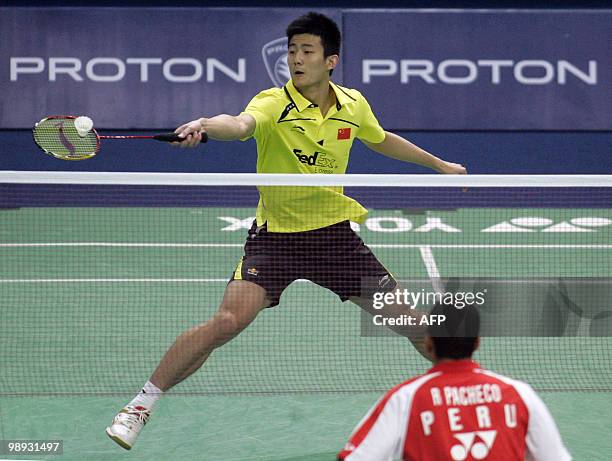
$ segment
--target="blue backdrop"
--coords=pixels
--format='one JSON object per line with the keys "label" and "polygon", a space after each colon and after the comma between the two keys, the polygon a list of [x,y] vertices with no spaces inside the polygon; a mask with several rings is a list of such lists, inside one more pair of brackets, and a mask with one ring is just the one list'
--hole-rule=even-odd
{"label": "blue backdrop", "polygon": [[421,12],[409,11],[389,13],[369,11],[343,15],[347,54],[344,72],[346,85],[363,90],[380,111],[380,119],[385,126],[395,129],[542,129],[546,130],[575,129],[612,129],[612,61],[610,50],[612,39],[612,12],[510,11],[504,12],[482,11]]}
{"label": "blue backdrop", "polygon": [[[333,74],[336,81],[363,91],[385,128],[393,130],[447,159],[465,163],[473,173],[612,173],[612,52],[612,11],[512,11],[454,10],[450,11],[348,10],[325,9],[344,29],[343,65]],[[35,148],[28,131],[36,121],[50,114],[91,115],[98,129],[167,130],[195,117],[239,112],[254,94],[267,87],[283,84],[287,80],[285,25],[307,9],[273,8],[27,8],[5,7],[0,10],[0,130],[0,169],[139,171],[255,171],[255,143],[212,143],[196,151],[175,150],[159,143],[105,141],[100,156],[85,162],[66,163],[43,155]],[[384,158],[356,143],[349,172],[415,172],[424,170]]]}
{"label": "blue backdrop", "polygon": [[[0,109],[0,127],[25,129],[48,114],[84,114],[93,118],[97,128],[151,129],[175,126],[185,120],[222,113],[238,113],[258,91],[273,86],[282,86],[289,77],[284,30],[287,24],[306,9],[188,8],[0,8],[0,86],[4,92]],[[329,9],[323,11],[337,21],[343,30],[343,67],[336,69],[334,80],[363,91],[385,127],[396,130],[612,130],[612,59],[609,46],[612,41],[612,11],[456,11],[398,10],[368,11]]]}
{"label": "blue backdrop", "polygon": [[[596,132],[398,132],[402,135],[426,149],[451,161],[464,163],[471,173],[490,174],[612,174],[612,133]],[[240,142],[223,142],[211,141],[197,149],[180,149],[152,141],[121,141],[105,140],[100,155],[85,161],[69,162],[56,159],[44,154],[34,146],[30,132],[18,131],[0,132],[0,170],[117,171],[224,172],[255,172],[256,148],[254,141]],[[371,151],[357,141],[354,145],[348,169],[349,173],[424,173],[430,170],[389,159]]]}

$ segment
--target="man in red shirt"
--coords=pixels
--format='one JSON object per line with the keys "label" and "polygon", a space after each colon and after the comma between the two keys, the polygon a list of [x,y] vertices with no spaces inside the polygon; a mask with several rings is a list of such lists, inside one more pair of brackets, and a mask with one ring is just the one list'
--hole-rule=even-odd
{"label": "man in red shirt", "polygon": [[568,461],[572,458],[563,444],[555,423],[546,406],[528,384],[483,369],[470,358],[481,342],[479,336],[480,321],[478,311],[472,305],[459,309],[451,305],[436,305],[430,314],[446,315],[446,320],[441,326],[429,326],[425,344],[435,364],[427,373],[396,386],[380,399],[358,425],[347,444],[338,456],[338,460],[353,461],[381,461],[401,459],[408,461],[471,461],[475,460],[498,461]]}

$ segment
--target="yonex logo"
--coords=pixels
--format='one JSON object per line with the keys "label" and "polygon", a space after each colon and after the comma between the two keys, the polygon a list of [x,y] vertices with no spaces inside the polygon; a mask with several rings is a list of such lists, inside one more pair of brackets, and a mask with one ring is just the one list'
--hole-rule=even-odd
{"label": "yonex logo", "polygon": [[551,219],[543,217],[521,217],[504,221],[484,229],[480,232],[491,233],[532,233],[536,232],[551,233],[583,233],[596,232],[598,228],[604,227],[612,224],[612,220],[602,217],[579,217],[556,223]]}
{"label": "yonex logo", "polygon": [[494,443],[497,432],[496,430],[491,430],[489,431],[483,431],[455,434],[454,437],[459,440],[460,444],[455,445],[451,447],[450,455],[453,461],[465,461],[470,454],[475,460],[484,460],[489,454],[490,450]]}
{"label": "yonex logo", "polygon": [[265,44],[262,48],[262,55],[266,69],[271,80],[275,86],[280,87],[284,86],[290,80],[290,74],[287,62],[287,57],[288,47],[287,38],[283,37],[278,39],[273,40]]}
{"label": "yonex logo", "polygon": [[[380,233],[400,233],[404,232],[453,234],[466,232],[499,233],[522,233],[526,234],[543,233],[553,235],[561,233],[583,233],[608,232],[612,231],[612,219],[604,217],[580,217],[567,219],[558,223],[549,218],[524,218],[513,218],[479,229],[462,229],[444,222],[442,218],[431,216],[424,217],[425,222],[415,219],[411,220],[407,218],[396,216],[375,216],[367,219],[364,226],[370,231]],[[335,160],[323,157],[325,153],[316,153],[312,156],[302,155],[300,150],[295,150],[294,153],[302,163],[319,166],[330,163],[335,167]],[[220,230],[226,231],[235,231],[250,228],[254,217],[243,219],[226,216],[221,216],[220,220],[225,221],[230,224]],[[361,227],[357,224],[352,223],[354,230],[359,232]]]}

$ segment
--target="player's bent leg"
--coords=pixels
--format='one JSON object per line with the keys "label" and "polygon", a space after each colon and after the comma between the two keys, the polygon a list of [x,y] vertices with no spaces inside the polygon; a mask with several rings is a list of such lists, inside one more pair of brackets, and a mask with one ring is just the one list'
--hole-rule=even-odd
{"label": "player's bent leg", "polygon": [[[185,379],[201,367],[214,349],[224,344],[236,336],[250,324],[261,310],[271,304],[266,298],[266,290],[256,284],[246,281],[235,280],[228,283],[220,308],[211,319],[186,331],[180,335],[166,353],[145,388],[148,386],[160,394]],[[122,447],[130,450],[140,432],[150,417],[152,405],[147,405],[150,395],[143,395],[144,390],[117,414],[112,423],[106,430],[107,435]]]}
{"label": "player's bent leg", "polygon": [[[235,337],[247,327],[256,317],[259,312],[270,305],[270,301],[266,297],[266,291],[258,285],[247,281],[235,280],[228,283],[221,306],[213,318],[202,325],[208,327],[211,331],[209,350],[203,351],[200,356],[180,377],[180,381],[185,379],[202,366],[214,349],[221,346]],[[195,326],[194,330],[199,330],[200,326]],[[203,328],[199,333],[206,334]],[[151,382],[155,382],[154,374]]]}
{"label": "player's bent leg", "polygon": [[[408,313],[417,319],[416,325],[389,325],[388,328],[397,333],[407,338],[421,355],[428,360],[432,361],[431,357],[427,351],[425,345],[426,328],[419,325],[420,317],[427,314],[415,309],[410,309],[405,305],[391,304],[387,304],[380,309],[373,308],[373,299],[369,297],[350,297],[349,300],[356,304],[366,312],[371,315],[381,315],[385,318],[397,317]],[[401,290],[399,284],[394,289]]]}
{"label": "player's bent leg", "polygon": [[265,289],[249,281],[234,280],[227,285],[222,303],[216,314],[209,320],[182,333],[166,353],[151,378],[151,382],[164,392],[186,378],[201,366],[213,350],[236,336],[254,320],[259,312],[268,305]]}

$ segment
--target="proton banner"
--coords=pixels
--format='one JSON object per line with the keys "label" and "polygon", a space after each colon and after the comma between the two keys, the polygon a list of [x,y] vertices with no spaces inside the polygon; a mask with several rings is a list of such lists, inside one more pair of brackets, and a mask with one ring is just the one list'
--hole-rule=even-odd
{"label": "proton banner", "polygon": [[[225,8],[0,8],[0,89],[0,127],[5,128],[28,128],[47,114],[88,114],[100,128],[169,128],[196,117],[239,112],[258,91],[285,83],[289,77],[286,59],[285,27],[291,20],[304,13],[305,9]],[[461,11],[443,12],[398,10],[370,11],[328,9],[323,11],[338,22],[344,33],[342,65],[334,74],[334,81],[363,91],[385,129],[404,130],[612,130],[612,58],[608,45],[612,40],[612,11]]]}
{"label": "proton banner", "polygon": [[472,11],[432,12],[396,11],[392,13],[367,11],[344,15],[345,46],[347,50],[344,71],[346,85],[361,89],[370,99],[384,127],[396,129],[517,130],[608,130],[612,128],[612,55],[608,44],[612,42],[612,11],[583,12],[555,11]]}
{"label": "proton banner", "polygon": [[[307,11],[302,9],[156,8],[1,8],[0,75],[0,125],[4,128],[27,128],[48,114],[88,114],[100,128],[169,128],[197,117],[223,113],[238,114],[254,95],[267,88],[283,85],[288,80],[286,27],[291,21]],[[331,17],[341,26],[340,12],[336,10],[321,10]],[[340,66],[333,75],[341,82],[343,72]]]}

